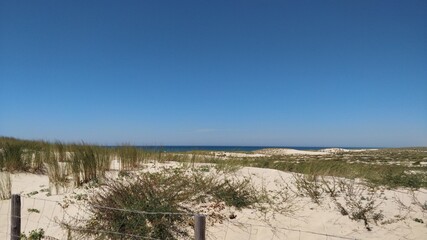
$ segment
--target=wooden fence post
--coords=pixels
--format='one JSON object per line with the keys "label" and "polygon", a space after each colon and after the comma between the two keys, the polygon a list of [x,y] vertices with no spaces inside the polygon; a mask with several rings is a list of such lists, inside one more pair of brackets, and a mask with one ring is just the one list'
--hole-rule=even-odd
{"label": "wooden fence post", "polygon": [[21,231],[21,199],[19,194],[13,194],[11,200],[11,240],[18,240],[20,239]]}
{"label": "wooden fence post", "polygon": [[205,215],[197,214],[194,216],[195,222],[195,240],[205,240],[206,221],[206,217]]}

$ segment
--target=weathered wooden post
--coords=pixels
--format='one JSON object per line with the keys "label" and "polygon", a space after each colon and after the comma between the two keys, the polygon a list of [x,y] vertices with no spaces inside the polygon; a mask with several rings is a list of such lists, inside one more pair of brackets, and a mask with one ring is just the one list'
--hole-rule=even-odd
{"label": "weathered wooden post", "polygon": [[197,214],[194,216],[195,222],[195,240],[205,240],[206,221],[206,217],[205,215]]}
{"label": "weathered wooden post", "polygon": [[11,240],[18,240],[20,239],[21,229],[21,199],[19,194],[13,194],[11,200]]}

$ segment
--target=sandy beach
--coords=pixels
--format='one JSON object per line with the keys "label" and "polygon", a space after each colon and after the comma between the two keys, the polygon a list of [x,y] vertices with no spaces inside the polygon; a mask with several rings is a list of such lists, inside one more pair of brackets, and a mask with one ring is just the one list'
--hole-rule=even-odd
{"label": "sandy beach", "polygon": [[176,1],[8,1],[0,2],[0,239],[29,240],[119,239],[124,240],[233,240],[331,239],[427,240],[427,0],[323,1]]}
{"label": "sandy beach", "polygon": [[[332,197],[325,193],[320,196],[317,204],[297,186],[297,178],[295,174],[271,169],[244,167],[231,174],[237,178],[249,178],[252,184],[259,189],[264,189],[271,194],[281,193],[287,195],[287,201],[280,203],[288,209],[282,213],[271,211],[266,214],[255,209],[246,209],[238,210],[231,208],[225,208],[217,212],[227,217],[220,223],[208,224],[207,229],[208,239],[325,239],[333,237],[347,239],[423,239],[427,234],[427,228],[425,223],[421,223],[416,219],[426,219],[427,213],[422,204],[427,202],[427,189],[412,190],[403,188],[394,189],[378,188],[371,193],[365,185],[359,185],[360,181],[342,180],[349,183],[357,194],[351,196],[363,204],[369,199],[375,199],[375,212],[381,214],[381,218],[374,222],[369,222],[369,231],[362,220],[351,220],[348,215],[343,215],[337,205],[337,201],[345,205],[344,192],[340,196]],[[84,187],[62,190],[57,194],[49,194],[52,189],[47,176],[27,173],[16,173],[11,175],[12,189],[12,194],[22,194],[22,232],[27,233],[32,230],[42,228],[50,239],[66,239],[66,232],[59,226],[58,221],[69,218],[79,218],[84,217],[84,201],[80,197],[89,195],[97,189]],[[1,200],[0,205],[0,239],[7,239],[9,234],[10,200]],[[143,171],[160,172],[165,168],[177,168],[182,167],[182,163],[172,162],[160,163],[145,164]],[[204,174],[215,174],[211,164],[196,164],[196,168],[210,169]],[[289,154],[302,154],[301,151],[287,149],[282,151]],[[112,178],[117,177],[118,170],[111,170],[108,175]],[[117,161],[112,163],[113,168],[118,168]],[[316,154],[331,154],[327,152],[316,152]],[[338,181],[338,178],[325,178],[331,180]],[[230,214],[235,215],[233,219],[229,219]]]}

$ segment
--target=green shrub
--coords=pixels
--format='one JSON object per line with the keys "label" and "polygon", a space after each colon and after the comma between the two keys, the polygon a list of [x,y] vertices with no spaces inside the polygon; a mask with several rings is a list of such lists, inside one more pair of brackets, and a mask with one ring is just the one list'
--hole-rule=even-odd
{"label": "green shrub", "polygon": [[[91,217],[84,222],[65,223],[69,228],[74,230],[83,237],[93,237],[102,239],[117,238],[112,232],[118,232],[130,240],[134,235],[162,239],[189,238],[188,230],[192,222],[193,213],[188,207],[207,202],[223,202],[227,205],[238,208],[247,207],[257,202],[259,198],[254,188],[250,185],[249,180],[238,180],[204,175],[199,172],[188,173],[183,169],[169,169],[159,173],[147,173],[126,176],[121,180],[108,181],[101,189],[88,198],[88,210]],[[161,214],[163,212],[183,213],[181,214]],[[145,214],[145,212],[151,212],[160,214]]]}
{"label": "green shrub", "polygon": [[41,212],[37,209],[33,208],[29,208],[26,210],[30,213],[39,213]]}
{"label": "green shrub", "polygon": [[403,172],[401,173],[392,173],[388,172],[384,174],[382,179],[381,179],[380,183],[393,187],[402,186],[416,189],[420,188],[423,184],[423,175],[419,174],[408,174]]}
{"label": "green shrub", "polygon": [[225,179],[225,180],[221,182],[217,185],[213,186],[212,193],[217,199],[224,201],[226,205],[235,207],[238,209],[249,206],[256,202],[257,198],[256,199],[256,194],[253,188],[251,188],[249,178],[242,181],[234,181],[229,179]]}
{"label": "green shrub", "polygon": [[40,240],[44,238],[45,237],[44,235],[45,233],[43,229],[42,228],[38,228],[40,229],[32,230],[30,231],[28,236],[27,237],[25,233],[22,233],[20,239],[23,240]]}

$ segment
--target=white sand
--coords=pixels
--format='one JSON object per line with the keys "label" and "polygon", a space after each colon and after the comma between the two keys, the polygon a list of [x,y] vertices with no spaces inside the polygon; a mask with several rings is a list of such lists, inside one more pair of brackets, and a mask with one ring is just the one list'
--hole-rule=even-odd
{"label": "white sand", "polygon": [[229,152],[213,152],[213,154],[217,157],[237,157],[241,158],[248,157],[263,157],[267,156],[265,154],[255,153],[247,153]]}
{"label": "white sand", "polygon": [[317,150],[300,150],[285,148],[266,148],[264,149],[257,150],[251,153],[247,153],[229,152],[220,151],[210,152],[216,157],[221,157],[226,159],[235,157],[238,158],[242,158],[263,157],[277,155],[326,155],[338,153],[349,152],[360,152],[378,150],[376,149],[355,149],[333,148],[328,148]]}
{"label": "white sand", "polygon": [[[226,239],[234,239],[252,237],[249,239],[269,239],[273,236],[277,239],[326,239],[326,236],[322,235],[307,233],[310,232],[321,233],[360,239],[423,239],[427,234],[427,227],[426,223],[422,224],[414,221],[415,217],[426,220],[427,212],[413,202],[411,191],[403,189],[395,190],[383,190],[377,200],[378,210],[384,214],[385,218],[377,224],[371,224],[372,231],[367,231],[362,221],[356,221],[350,220],[348,216],[344,216],[340,213],[330,197],[325,194],[321,199],[321,205],[313,203],[309,197],[304,196],[300,196],[291,201],[296,211],[289,215],[276,215],[275,219],[271,218],[267,221],[261,220],[259,216],[250,210],[244,210],[241,214],[237,213],[238,217],[234,220],[230,220],[230,223],[247,223],[247,225],[243,224],[239,229],[234,228],[228,230]],[[245,167],[238,172],[243,176],[251,176],[253,181],[257,184],[267,186],[267,188],[274,191],[278,188],[277,182],[293,188],[295,180],[292,174],[271,169],[249,168]],[[427,202],[427,189],[422,189],[415,192],[416,199],[422,203]],[[227,231],[227,227],[221,226],[217,226],[216,231]],[[368,193],[364,192],[364,197],[368,198]],[[398,203],[398,201],[402,201],[403,205]],[[380,224],[387,221],[391,223]],[[403,210],[403,206],[409,207]],[[270,226],[278,227],[276,229],[270,227]],[[399,221],[400,217],[405,218]]]}
{"label": "white sand", "polygon": [[311,151],[301,150],[282,148],[269,148],[265,149],[262,149],[254,152],[269,155],[325,155],[330,154],[330,152],[318,151]]}
{"label": "white sand", "polygon": [[[284,214],[277,213],[274,217],[270,214],[264,215],[260,212],[253,209],[245,209],[240,212],[232,209],[226,208],[223,213],[233,212],[238,216],[234,219],[228,219],[222,224],[216,224],[212,226],[207,226],[208,239],[329,239],[323,234],[342,236],[360,239],[424,239],[427,234],[427,224],[413,221],[416,217],[427,222],[427,212],[420,207],[418,203],[427,203],[427,189],[421,189],[414,193],[416,202],[409,190],[404,189],[390,190],[384,189],[378,193],[377,203],[385,218],[377,224],[371,224],[373,231],[367,231],[363,222],[350,220],[348,216],[341,215],[331,198],[325,194],[321,199],[321,204],[314,204],[308,196],[295,196],[296,189],[295,180],[292,174],[275,170],[245,167],[236,172],[237,177],[249,177],[258,189],[265,188],[273,194],[278,191],[283,190],[289,194],[290,198],[287,202],[282,203],[282,207],[290,206],[291,210]],[[68,214],[74,217],[80,217],[82,212],[78,210],[77,205],[71,203],[65,211],[57,202],[62,202],[66,199],[72,199],[76,194],[68,193],[51,196],[47,196],[43,189],[49,188],[49,182],[46,175],[22,174],[12,174],[12,193],[19,193],[23,196],[22,205],[22,231],[26,233],[33,229],[42,228],[46,231],[46,235],[60,239],[66,239],[66,233],[55,223],[55,219],[67,218]],[[8,239],[10,211],[10,201],[4,199],[0,204],[0,239]],[[152,164],[146,170],[151,171],[157,171],[161,170],[162,165]],[[27,211],[31,208],[38,209],[41,213],[32,213]],[[27,198],[27,194],[38,190],[38,193]],[[370,197],[366,191],[357,196]],[[74,189],[76,193],[88,191],[84,189]],[[169,167],[177,166],[177,163],[168,163]]]}
{"label": "white sand", "polygon": [[317,150],[300,150],[284,148],[265,148],[267,149],[263,149],[255,151],[255,153],[259,154],[270,155],[325,155],[337,153],[348,152],[358,152],[369,151],[378,150],[376,149],[355,149],[333,148],[329,148]]}

